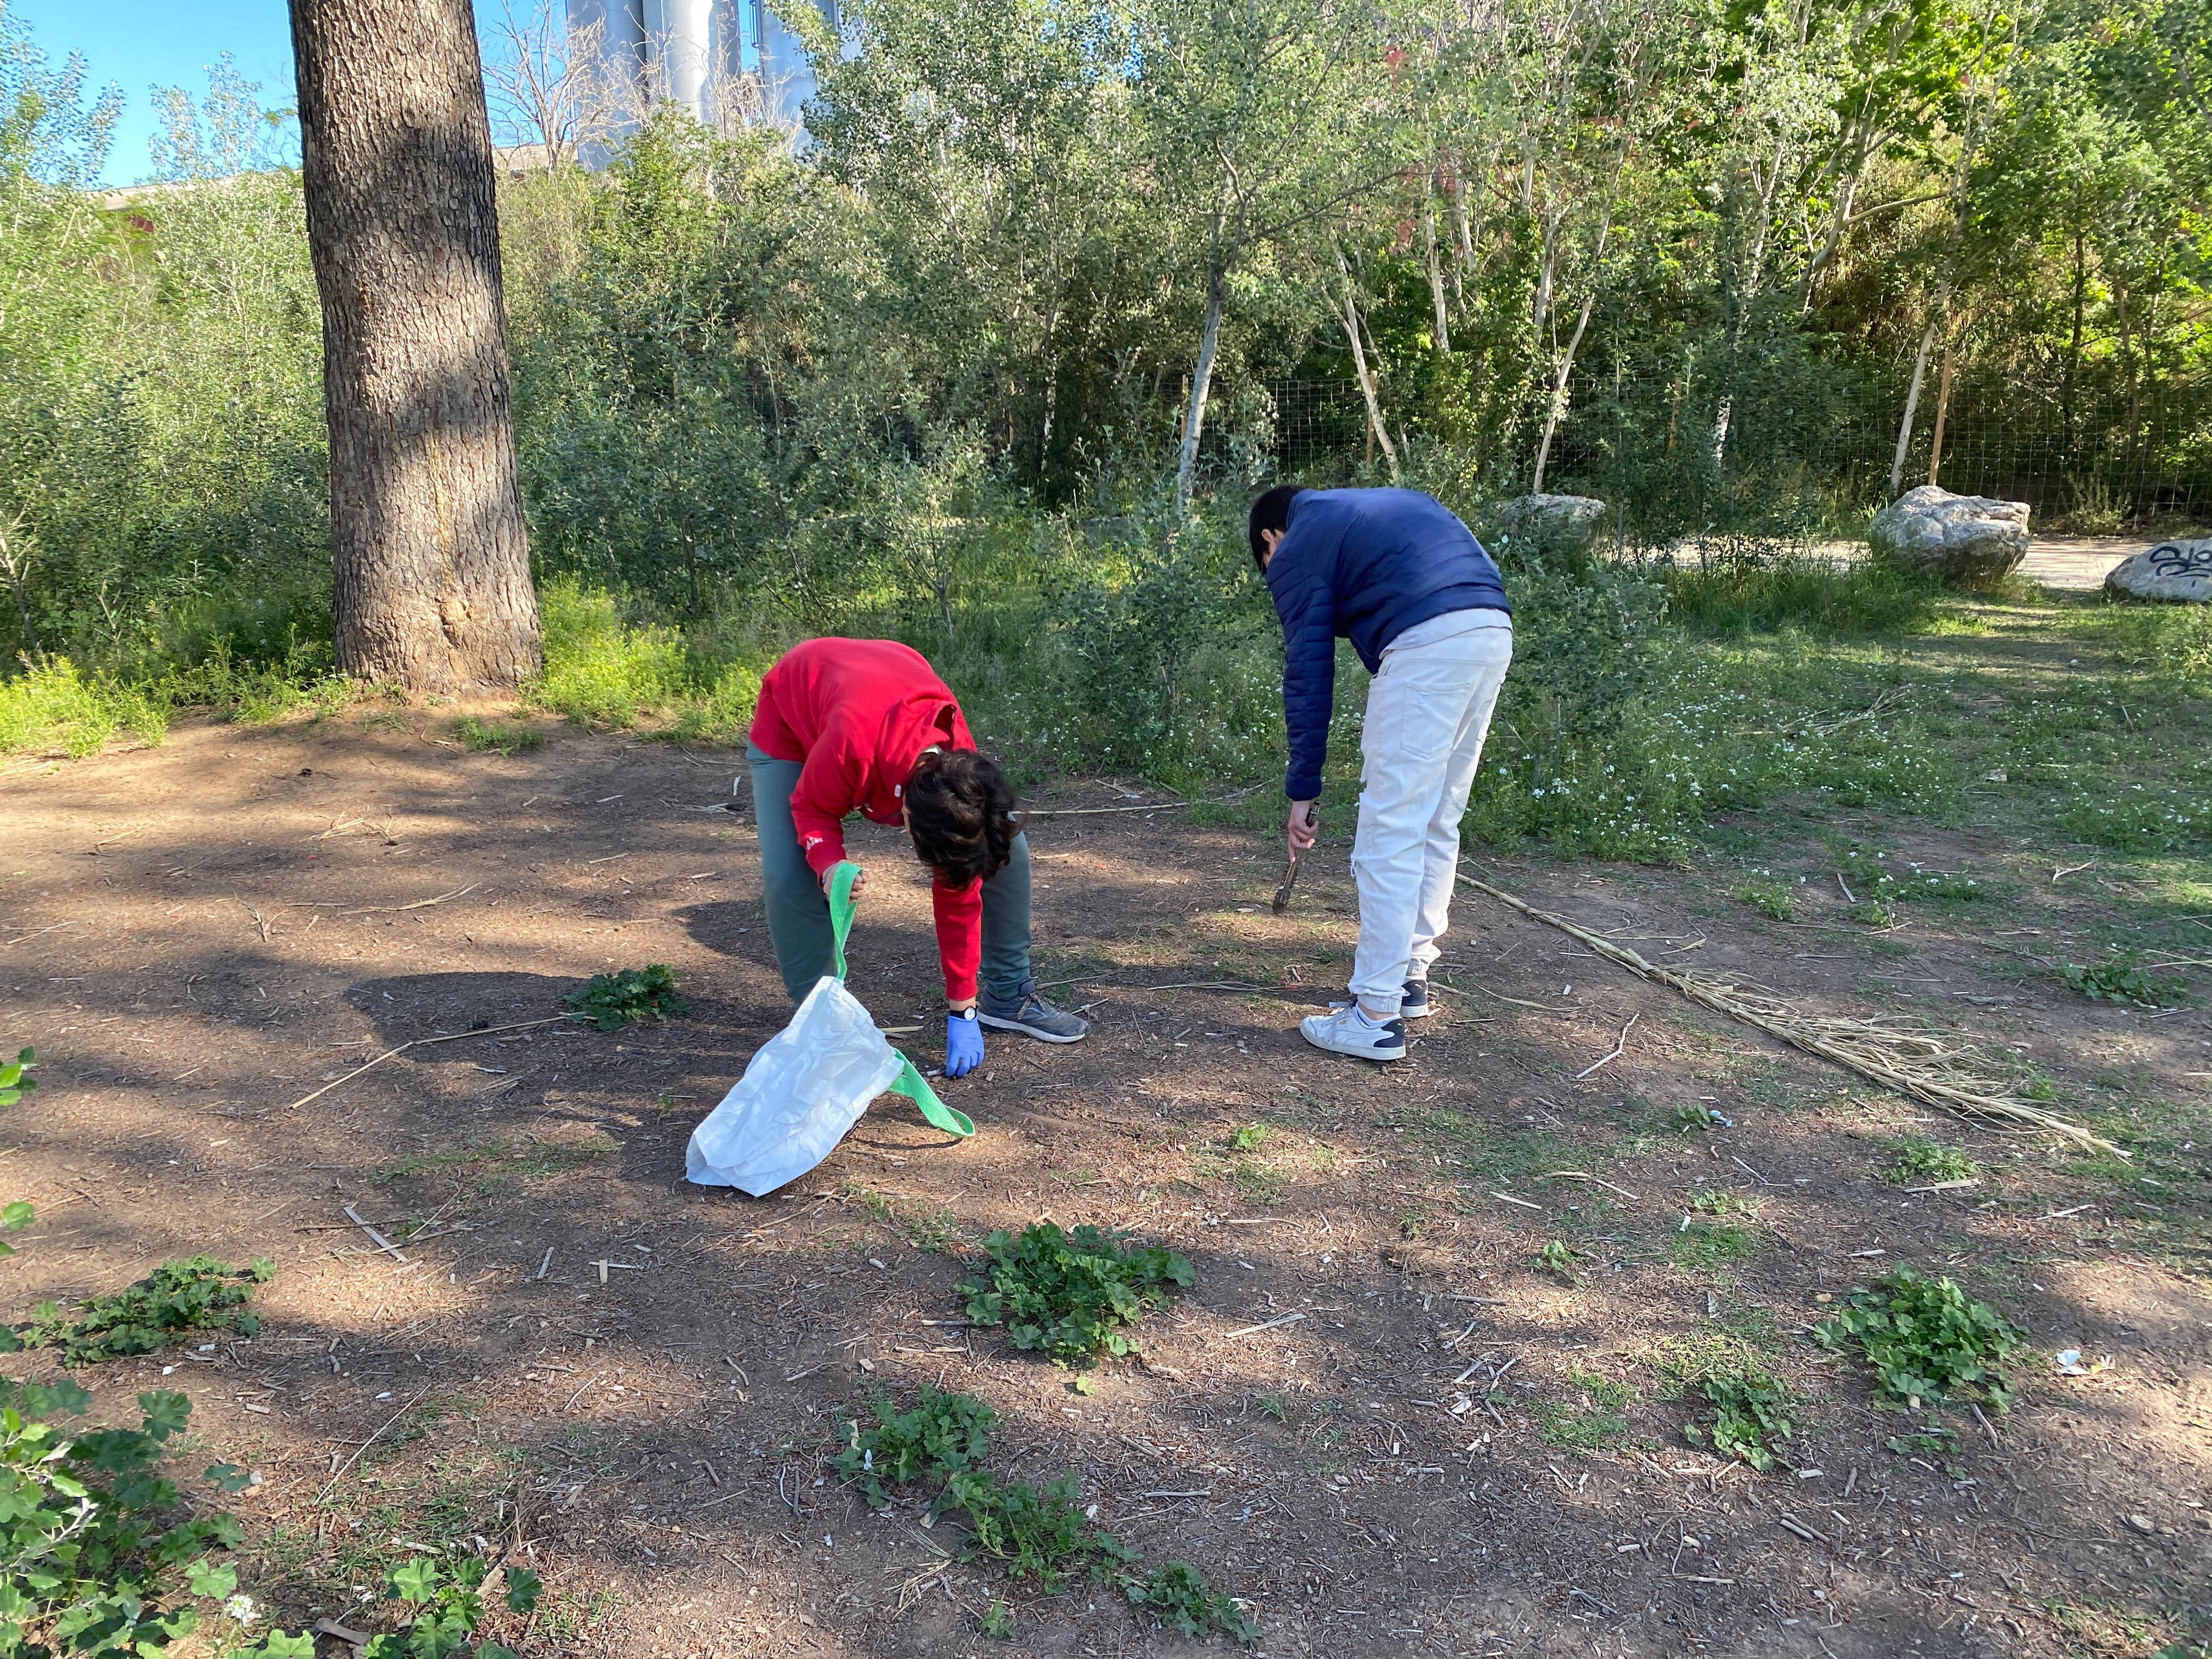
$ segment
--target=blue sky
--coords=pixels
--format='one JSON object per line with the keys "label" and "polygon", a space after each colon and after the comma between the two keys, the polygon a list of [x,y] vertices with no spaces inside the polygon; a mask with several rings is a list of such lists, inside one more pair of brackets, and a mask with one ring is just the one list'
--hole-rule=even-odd
{"label": "blue sky", "polygon": [[33,41],[57,65],[74,51],[85,56],[94,86],[119,83],[126,102],[103,177],[111,185],[137,182],[151,171],[147,141],[155,128],[149,86],[179,85],[197,97],[206,89],[206,67],[228,50],[247,80],[261,82],[260,102],[266,107],[289,107],[293,100],[294,78],[286,0],[7,0],[7,10],[27,27]]}

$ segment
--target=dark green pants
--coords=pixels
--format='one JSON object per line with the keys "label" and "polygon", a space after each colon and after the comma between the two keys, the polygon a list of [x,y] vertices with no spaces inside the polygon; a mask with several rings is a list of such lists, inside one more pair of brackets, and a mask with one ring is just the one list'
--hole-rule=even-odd
{"label": "dark green pants", "polygon": [[[764,909],[775,954],[788,994],[796,1005],[822,976],[835,972],[835,944],[827,898],[799,847],[789,802],[802,769],[799,763],[772,758],[750,744],[747,753],[761,854]],[[1018,996],[1030,980],[1031,876],[1025,836],[1016,835],[1008,864],[982,886],[981,990],[994,1000],[1010,1000]]]}

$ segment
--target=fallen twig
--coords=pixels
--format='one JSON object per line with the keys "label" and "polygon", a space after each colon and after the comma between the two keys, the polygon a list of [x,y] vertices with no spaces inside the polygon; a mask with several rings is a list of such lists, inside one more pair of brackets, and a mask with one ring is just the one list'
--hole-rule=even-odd
{"label": "fallen twig", "polygon": [[1545,1180],[1564,1178],[1589,1182],[1636,1201],[1641,1201],[1639,1195],[1607,1181],[1585,1172],[1568,1170],[1550,1171],[1539,1178]]}
{"label": "fallen twig", "polygon": [[531,1021],[413,1040],[386,1051],[354,1071],[333,1080],[290,1104],[285,1110],[297,1109],[324,1094],[340,1086],[391,1058],[414,1047],[489,1036],[555,1023],[564,1023],[581,1017],[572,1013]]}
{"label": "fallen twig", "polygon": [[374,1242],[380,1252],[389,1252],[396,1261],[404,1263],[409,1260],[398,1246],[362,1218],[352,1206],[347,1205],[343,1211],[349,1219]]}
{"label": "fallen twig", "polygon": [[426,1384],[424,1388],[397,1411],[353,1452],[335,1472],[321,1494],[326,1499],[339,1481],[371,1444],[382,1437],[404,1413],[424,1398],[435,1384]]}
{"label": "fallen twig", "polygon": [[1245,1327],[1224,1334],[1223,1340],[1246,1335],[1303,1321],[1307,1316],[1303,1312],[1293,1312],[1267,1322]]}
{"label": "fallen twig", "polygon": [[391,906],[374,906],[342,911],[341,915],[346,915],[391,912],[402,912],[439,904],[475,890],[482,884],[471,884],[468,886],[405,904]]}
{"label": "fallen twig", "polygon": [[1780,997],[1656,966],[1639,955],[1559,915],[1540,909],[1488,883],[1462,872],[1458,881],[1536,921],[1561,930],[1638,976],[1668,986],[1692,1000],[1761,1030],[1772,1036],[1908,1096],[1972,1121],[2027,1125],[2063,1136],[2086,1148],[2129,1157],[2123,1148],[2073,1121],[2003,1092],[2003,1085],[1974,1072],[1967,1052],[1925,1030],[1900,1029],[1873,1020],[1845,1020],[1807,1014]]}
{"label": "fallen twig", "polygon": [[1640,1012],[1631,1015],[1630,1018],[1624,1025],[1616,1043],[1611,1051],[1582,1072],[1576,1074],[1574,1080],[1583,1080],[1624,1054],[1626,1036],[1640,1017]]}

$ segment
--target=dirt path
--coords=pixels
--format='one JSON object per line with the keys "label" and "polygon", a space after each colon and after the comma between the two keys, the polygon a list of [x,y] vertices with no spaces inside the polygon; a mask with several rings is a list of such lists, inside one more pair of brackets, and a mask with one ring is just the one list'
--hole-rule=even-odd
{"label": "dirt path", "polygon": [[[1267,1655],[2137,1653],[2212,1581],[2212,1300],[2142,1215],[2159,1201],[2031,1138],[1964,1137],[1992,1170],[1982,1187],[1909,1195],[1875,1179],[1884,1136],[1957,1129],[1629,977],[1556,932],[1471,899],[1441,975],[1457,985],[1403,1066],[1376,1071],[1305,1049],[1293,1024],[1343,979],[1353,936],[1343,845],[1326,845],[1286,918],[1267,914],[1275,866],[1255,836],[1131,815],[1045,818],[1033,828],[1045,975],[1098,1023],[1078,1048],[994,1042],[983,1072],[944,1090],[979,1128],[955,1146],[884,1101],[818,1171],[763,1201],[686,1186],[684,1139],[785,1013],[760,919],[750,817],[727,811],[729,761],[623,739],[567,737],[514,757],[462,752],[420,729],[179,727],[165,747],[0,776],[0,1045],[36,1044],[46,1085],[5,1118],[7,1189],[40,1211],[7,1272],[12,1307],[116,1290],[173,1255],[274,1257],[259,1338],[94,1368],[83,1379],[107,1403],[167,1378],[191,1389],[198,1442],[255,1470],[247,1581],[297,1622],[417,1549],[514,1548],[546,1574],[548,1607],[507,1638],[532,1656],[1128,1654],[1177,1649],[1093,1584],[1039,1600],[983,1565],[950,1568],[914,1506],[875,1517],[824,1472],[842,1406],[927,1382],[987,1399],[1004,1422],[994,1463],[1033,1480],[1074,1471],[1097,1518],[1154,1563],[1184,1558],[1252,1606]],[[2124,1068],[2201,1112],[2211,1032],[2201,1011],[2156,1020],[2003,976],[2003,952],[1934,921],[1875,942],[1820,910],[1771,927],[1688,873],[1504,861],[1492,878],[1644,951],[1865,1013],[1871,975],[1896,1007],[2020,1048],[2062,1080]],[[957,1319],[962,1245],[1040,1217],[1124,1225],[1189,1255],[1200,1280],[1090,1392]],[[1859,1276],[1903,1261],[1958,1273],[2032,1331],[2016,1409],[1941,1454],[1802,1334]],[[1758,1475],[1687,1443],[1666,1378],[1729,1343],[1765,1356],[1801,1401],[1787,1468]],[[924,1024],[935,989],[922,874],[889,835],[860,832],[874,879],[853,945],[854,988],[885,1025]],[[672,962],[694,1013],[611,1036],[556,1024],[415,1048],[296,1110],[287,1104],[399,1042],[549,1017],[592,971]],[[343,1206],[420,1239],[398,1261],[349,1226]],[[1009,1647],[977,1640],[978,1616],[1002,1592],[1017,1609]],[[2114,1364],[2084,1380],[2053,1376],[2047,1353],[2070,1346]],[[1680,1132],[1674,1109],[1703,1101],[1735,1121],[1712,1135]],[[1970,836],[1925,836],[1923,854],[2000,858]],[[1532,1261],[1547,1239],[1572,1246],[1574,1282]],[[2060,896],[2038,892],[2002,919],[2028,927]],[[1636,1016],[1622,1059],[1577,1081]],[[1068,787],[1052,805],[1110,805],[1113,793]]]}

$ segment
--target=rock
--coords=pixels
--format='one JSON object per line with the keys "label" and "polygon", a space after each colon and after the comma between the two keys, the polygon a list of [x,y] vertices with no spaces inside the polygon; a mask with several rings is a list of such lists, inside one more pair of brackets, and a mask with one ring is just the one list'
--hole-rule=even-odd
{"label": "rock", "polygon": [[1534,542],[1540,551],[1558,551],[1576,556],[1589,551],[1603,526],[1607,510],[1607,502],[1591,497],[1537,493],[1505,501],[1498,510],[1498,520],[1508,538]]}
{"label": "rock", "polygon": [[1984,497],[1956,495],[1930,484],[1910,490],[1876,514],[1868,534],[1875,557],[1909,568],[1925,570],[1953,583],[1987,583],[2011,573],[2025,557],[2029,542],[2027,503]]}
{"label": "rock", "polygon": [[2201,604],[2212,603],[2212,538],[2166,542],[2127,558],[2108,574],[2104,585],[2108,592],[2124,599]]}

